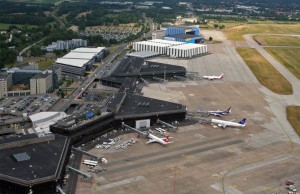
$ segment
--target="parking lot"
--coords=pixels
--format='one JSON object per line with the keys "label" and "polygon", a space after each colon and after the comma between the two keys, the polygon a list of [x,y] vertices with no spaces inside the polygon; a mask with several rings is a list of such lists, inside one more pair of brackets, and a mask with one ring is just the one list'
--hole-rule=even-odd
{"label": "parking lot", "polygon": [[46,94],[48,95],[38,95],[24,96],[12,97],[4,99],[2,99],[1,104],[0,110],[4,113],[14,113],[18,115],[22,115],[22,113],[28,113],[29,115],[32,114],[40,112],[49,110],[52,106],[59,98],[58,96],[50,94]]}
{"label": "parking lot", "polygon": [[188,111],[196,111],[199,107],[208,110],[217,110],[232,107],[232,114],[224,116],[220,119],[237,121],[243,118],[247,118],[247,126],[241,129],[228,127],[224,129],[216,128],[210,125],[200,123],[179,127],[177,132],[169,132],[174,138],[174,143],[164,146],[157,144],[144,144],[149,140],[145,138],[138,138],[135,133],[128,134],[128,139],[132,138],[139,139],[137,143],[127,149],[92,149],[91,152],[97,155],[103,155],[108,159],[109,164],[102,166],[108,170],[94,176],[93,181],[78,181],[76,193],[150,193],[228,193],[287,193],[285,182],[290,179],[295,182],[295,186],[299,189],[300,167],[297,160],[300,156],[300,147],[296,141],[297,137],[292,137],[274,114],[273,100],[262,91],[266,89],[261,86],[242,60],[236,54],[231,42],[224,40],[222,44],[209,46],[212,54],[188,60],[183,59],[155,58],[150,60],[166,63],[185,66],[189,71],[198,72],[199,76],[224,73],[224,79],[215,81],[199,80],[180,81],[163,83],[152,83],[142,89],[142,93],[146,96],[158,99],[181,103],[187,106]]}

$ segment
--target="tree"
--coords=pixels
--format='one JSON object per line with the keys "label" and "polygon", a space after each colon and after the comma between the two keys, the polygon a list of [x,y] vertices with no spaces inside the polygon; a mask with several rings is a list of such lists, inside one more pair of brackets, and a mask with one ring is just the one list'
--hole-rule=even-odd
{"label": "tree", "polygon": [[214,39],[211,37],[209,37],[209,41],[212,41]]}

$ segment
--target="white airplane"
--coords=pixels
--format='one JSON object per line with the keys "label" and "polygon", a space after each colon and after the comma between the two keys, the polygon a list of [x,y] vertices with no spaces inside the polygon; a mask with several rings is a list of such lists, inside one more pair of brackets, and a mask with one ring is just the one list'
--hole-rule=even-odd
{"label": "white airplane", "polygon": [[148,142],[145,143],[147,144],[156,142],[161,144],[164,145],[168,144],[173,143],[173,141],[169,141],[169,139],[173,138],[172,137],[166,136],[164,138],[160,138],[150,133],[148,134],[148,138],[150,138]]}
{"label": "white airplane", "polygon": [[173,143],[173,141],[169,141],[169,139],[174,138],[172,137],[166,136],[163,138],[158,137],[154,135],[149,132],[144,132],[137,129],[129,126],[123,123],[122,122],[122,126],[126,128],[127,129],[133,130],[134,131],[142,135],[143,136],[145,136],[149,138],[149,140],[146,144],[152,143],[156,142],[161,144],[164,145],[168,144]]}
{"label": "white airplane", "polygon": [[214,111],[204,111],[198,110],[197,113],[202,113],[207,115],[222,116],[228,114],[232,113],[231,112],[231,107],[228,108],[228,109],[224,111],[220,110]]}
{"label": "white airplane", "polygon": [[227,126],[236,127],[245,127],[246,125],[246,118],[243,119],[239,122],[237,123],[232,121],[228,121],[215,119],[211,119],[211,123],[214,124],[216,124],[216,126],[226,128]]}
{"label": "white airplane", "polygon": [[203,79],[213,80],[216,79],[222,79],[224,76],[223,72],[220,76],[214,76],[216,75],[210,76],[203,76]]}

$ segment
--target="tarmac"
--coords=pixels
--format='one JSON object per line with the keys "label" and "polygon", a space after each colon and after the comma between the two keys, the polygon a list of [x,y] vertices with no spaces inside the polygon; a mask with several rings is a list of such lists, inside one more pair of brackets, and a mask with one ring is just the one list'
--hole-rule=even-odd
{"label": "tarmac", "polygon": [[[300,155],[299,137],[295,134],[286,119],[285,106],[289,104],[299,104],[299,81],[282,66],[278,64],[259,47],[249,40],[242,42],[232,42],[227,40],[221,31],[202,31],[223,43],[207,45],[211,54],[187,60],[181,59],[173,59],[162,57],[150,59],[152,61],[184,66],[191,72],[198,72],[198,76],[207,75],[217,75],[224,72],[224,80],[209,81],[201,79],[161,83],[152,83],[142,89],[142,93],[148,97],[179,103],[186,105],[189,111],[195,111],[201,108],[209,110],[226,109],[230,106],[232,107],[232,114],[224,116],[220,119],[229,120],[234,119],[238,121],[245,117],[247,121],[247,126],[241,129],[227,127],[226,129],[214,128],[210,125],[197,123],[193,125],[181,125],[176,132],[168,132],[173,138],[174,143],[163,146],[159,144],[146,144],[147,139],[140,137],[138,143],[131,146],[127,149],[117,150],[113,147],[109,149],[91,149],[91,153],[105,156],[109,162],[106,166],[100,165],[107,170],[95,175],[93,180],[89,181],[78,180],[76,190],[77,194],[104,193],[124,194],[129,193],[135,194],[142,193],[182,194],[217,193],[287,193],[284,182],[290,179],[294,180],[297,188],[300,184],[300,167],[298,163]],[[289,96],[281,96],[273,93],[260,84],[244,62],[235,51],[236,45],[254,47],[266,57],[293,85],[294,94]],[[123,141],[137,137],[136,133],[130,133],[123,136]],[[81,164],[81,170],[86,172],[87,167]]]}

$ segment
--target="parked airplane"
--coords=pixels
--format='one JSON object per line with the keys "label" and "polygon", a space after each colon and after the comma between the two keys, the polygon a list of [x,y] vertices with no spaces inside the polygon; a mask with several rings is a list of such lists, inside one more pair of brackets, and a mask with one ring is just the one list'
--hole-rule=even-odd
{"label": "parked airplane", "polygon": [[149,142],[148,140],[147,144],[156,142],[161,144],[164,145],[168,144],[173,143],[173,141],[169,141],[169,139],[173,138],[172,137],[166,136],[162,138],[158,137],[154,135],[149,132],[144,132],[137,129],[129,126],[123,123],[122,122],[122,126],[126,128],[127,129],[133,130],[134,131],[142,135],[143,136],[145,136],[149,138]]}
{"label": "parked airplane", "polygon": [[222,79],[224,76],[223,72],[220,76],[214,76],[216,75],[210,76],[203,76],[203,79],[213,80],[216,79]]}
{"label": "parked airplane", "polygon": [[219,127],[221,127],[226,128],[227,126],[236,127],[245,127],[246,125],[246,118],[243,119],[239,122],[237,123],[232,121],[228,121],[215,119],[211,119],[211,123],[214,124],[215,124]]}
{"label": "parked airplane", "polygon": [[164,145],[168,144],[173,143],[173,141],[169,141],[170,137],[171,138],[173,137],[165,136],[164,138],[160,138],[150,133],[148,134],[148,138],[150,138],[148,142],[145,143],[147,144],[156,142],[161,144]]}
{"label": "parked airplane", "polygon": [[231,112],[231,107],[228,108],[228,109],[224,111],[220,110],[214,111],[204,111],[198,110],[197,113],[200,113],[208,115],[221,116],[228,114],[232,113]]}

